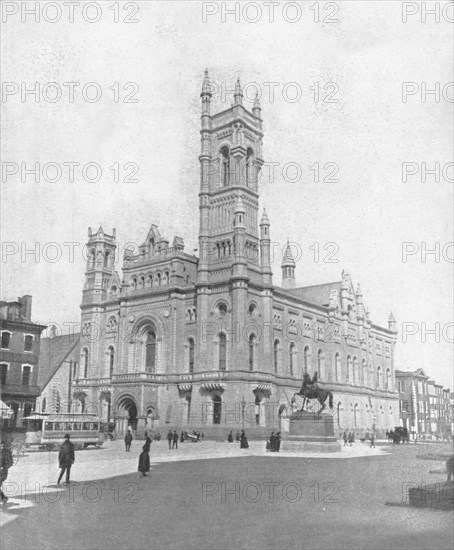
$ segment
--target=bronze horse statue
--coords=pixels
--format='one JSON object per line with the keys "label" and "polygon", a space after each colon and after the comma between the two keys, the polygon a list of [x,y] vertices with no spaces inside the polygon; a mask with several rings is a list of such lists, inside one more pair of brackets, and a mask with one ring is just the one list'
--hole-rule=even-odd
{"label": "bronze horse statue", "polygon": [[303,376],[303,383],[300,392],[293,395],[292,402],[295,402],[295,396],[299,396],[303,398],[303,403],[300,410],[303,411],[307,400],[317,399],[322,407],[318,412],[320,414],[326,407],[326,400],[329,399],[329,407],[333,410],[333,395],[331,391],[318,387],[317,382],[318,375],[316,371],[312,379],[306,371]]}

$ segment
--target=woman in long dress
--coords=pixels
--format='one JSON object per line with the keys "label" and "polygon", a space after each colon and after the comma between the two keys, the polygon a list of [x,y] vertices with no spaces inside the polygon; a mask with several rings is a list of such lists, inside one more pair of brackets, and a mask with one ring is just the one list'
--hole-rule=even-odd
{"label": "woman in long dress", "polygon": [[241,430],[240,439],[240,448],[249,448],[249,445],[244,430]]}
{"label": "woman in long dress", "polygon": [[149,458],[150,445],[147,440],[147,442],[143,445],[143,450],[139,457],[138,471],[142,473],[143,477],[149,475],[147,474],[150,470],[150,456]]}

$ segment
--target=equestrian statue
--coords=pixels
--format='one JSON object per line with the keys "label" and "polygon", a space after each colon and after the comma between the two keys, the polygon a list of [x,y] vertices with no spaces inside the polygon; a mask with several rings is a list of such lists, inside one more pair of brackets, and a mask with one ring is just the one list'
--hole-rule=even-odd
{"label": "equestrian statue", "polygon": [[326,407],[326,399],[329,398],[329,407],[333,410],[333,395],[331,391],[319,387],[317,383],[318,375],[317,371],[312,378],[309,373],[305,372],[303,376],[303,383],[300,392],[293,394],[292,403],[296,403],[295,396],[303,397],[303,402],[300,411],[304,411],[306,401],[317,399],[322,408],[318,411],[319,415]]}

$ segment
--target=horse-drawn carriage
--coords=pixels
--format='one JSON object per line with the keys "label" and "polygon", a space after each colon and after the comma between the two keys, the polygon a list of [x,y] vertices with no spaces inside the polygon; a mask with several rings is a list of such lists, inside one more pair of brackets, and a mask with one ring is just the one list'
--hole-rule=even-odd
{"label": "horse-drawn carriage", "polygon": [[409,434],[407,428],[400,426],[394,428],[394,430],[389,431],[385,432],[389,442],[393,442],[394,444],[398,444],[401,442],[405,443],[409,443]]}

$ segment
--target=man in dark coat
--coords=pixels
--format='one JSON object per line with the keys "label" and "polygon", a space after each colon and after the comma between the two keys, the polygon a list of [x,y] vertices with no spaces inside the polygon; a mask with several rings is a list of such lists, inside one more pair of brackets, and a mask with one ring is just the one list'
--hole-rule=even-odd
{"label": "man in dark coat", "polygon": [[147,440],[147,442],[142,447],[143,450],[139,457],[138,471],[142,473],[143,477],[149,475],[147,474],[150,470],[150,459],[149,457],[150,445]]}
{"label": "man in dark coat", "polygon": [[65,434],[65,439],[60,449],[58,458],[61,471],[57,483],[58,486],[66,470],[66,484],[70,484],[70,473],[71,467],[75,460],[74,445],[70,441],[70,434]]}
{"label": "man in dark coat", "polygon": [[125,440],[124,438],[125,444],[125,451],[128,452],[130,451],[131,445],[133,438],[132,433],[128,430],[125,436]]}
{"label": "man in dark coat", "polygon": [[280,451],[281,437],[281,433],[279,430],[275,436],[274,443],[274,450],[275,452],[279,452]]}
{"label": "man in dark coat", "polygon": [[272,431],[269,439],[270,445],[270,451],[273,452],[274,452],[275,448],[275,436],[274,431]]}
{"label": "man in dark coat", "polygon": [[240,439],[240,448],[249,448],[249,445],[244,430],[241,430]]}
{"label": "man in dark coat", "polygon": [[171,449],[172,441],[173,437],[172,432],[170,429],[167,435],[167,437],[169,448],[170,449]]}
{"label": "man in dark coat", "polygon": [[13,464],[13,457],[9,446],[6,441],[2,440],[1,444],[0,467],[0,496],[2,503],[7,503],[8,499],[1,489],[2,483],[7,479],[9,470]]}
{"label": "man in dark coat", "polygon": [[172,449],[174,448],[178,448],[178,434],[176,430],[174,430],[173,435],[173,440]]}
{"label": "man in dark coat", "polygon": [[228,435],[228,440],[229,444],[231,442],[233,442],[233,433],[231,430],[230,433]]}

